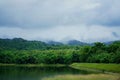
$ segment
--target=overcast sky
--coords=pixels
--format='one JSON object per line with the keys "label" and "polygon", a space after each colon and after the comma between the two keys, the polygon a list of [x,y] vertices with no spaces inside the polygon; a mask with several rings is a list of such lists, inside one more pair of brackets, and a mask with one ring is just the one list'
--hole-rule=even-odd
{"label": "overcast sky", "polygon": [[0,38],[9,38],[20,37],[29,40],[47,40],[64,41],[73,39],[85,42],[107,41],[120,40],[120,0],[0,0]]}

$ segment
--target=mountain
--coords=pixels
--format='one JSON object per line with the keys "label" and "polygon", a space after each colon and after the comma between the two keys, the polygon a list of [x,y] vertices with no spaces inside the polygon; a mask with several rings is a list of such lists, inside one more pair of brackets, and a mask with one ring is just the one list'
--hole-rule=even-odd
{"label": "mountain", "polygon": [[109,45],[117,41],[110,41],[108,42],[103,42],[104,44]]}
{"label": "mountain", "polygon": [[115,44],[120,44],[120,40],[118,40],[114,41],[104,42],[104,44],[109,45],[114,43]]}
{"label": "mountain", "polygon": [[46,44],[53,45],[65,45],[63,44],[70,45],[81,45],[79,46],[88,45],[90,44],[76,40],[68,40],[70,41],[66,41],[66,44],[63,40],[63,42],[51,41],[46,42]]}
{"label": "mountain", "polygon": [[[72,40],[65,42],[67,43],[63,42],[51,41],[46,42],[38,41],[31,41],[25,40],[21,38],[16,38],[12,39],[0,39],[0,50],[4,49],[8,49],[12,50],[10,49],[15,50],[38,50],[53,49],[63,49],[67,48],[65,49],[72,48],[71,46],[75,47],[73,46],[79,46],[90,45],[90,46],[94,45],[94,43],[90,43],[92,44],[83,42],[76,40]],[[118,41],[113,41],[103,43],[107,45],[114,43],[119,44],[120,44],[120,43],[119,39]]]}
{"label": "mountain", "polygon": [[79,45],[81,46],[86,45],[90,45],[87,43],[76,40],[71,40],[66,43],[69,45]]}
{"label": "mountain", "polygon": [[46,44],[53,45],[63,45],[63,43],[55,41],[49,41],[47,42],[46,43]]}
{"label": "mountain", "polygon": [[24,50],[29,50],[40,49],[41,50],[46,49],[47,44],[43,42],[39,41],[28,41],[21,38],[16,38],[12,39],[0,39],[0,49],[11,49]]}

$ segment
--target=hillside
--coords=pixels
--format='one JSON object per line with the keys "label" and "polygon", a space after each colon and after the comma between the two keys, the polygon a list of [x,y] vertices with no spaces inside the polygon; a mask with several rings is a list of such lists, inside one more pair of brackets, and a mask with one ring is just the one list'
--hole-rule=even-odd
{"label": "hillside", "polygon": [[11,49],[24,50],[30,50],[33,49],[31,50],[36,49],[46,49],[46,45],[47,47],[46,43],[39,41],[28,41],[21,38],[15,38],[13,39],[0,39],[0,48],[5,49]]}

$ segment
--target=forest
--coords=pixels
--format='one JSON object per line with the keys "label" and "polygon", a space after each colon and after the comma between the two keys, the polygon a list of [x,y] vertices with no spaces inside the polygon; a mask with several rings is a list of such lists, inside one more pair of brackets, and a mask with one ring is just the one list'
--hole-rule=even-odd
{"label": "forest", "polygon": [[18,64],[50,64],[70,64],[75,62],[82,63],[120,63],[120,41],[115,41],[112,43],[108,45],[105,44],[100,42],[96,42],[92,45],[82,45],[84,46],[76,45],[67,45],[63,44],[57,45],[51,45],[44,43],[46,42],[36,41],[31,41],[25,40],[21,38],[16,38],[12,39],[0,39],[0,63],[11,64],[13,63]]}

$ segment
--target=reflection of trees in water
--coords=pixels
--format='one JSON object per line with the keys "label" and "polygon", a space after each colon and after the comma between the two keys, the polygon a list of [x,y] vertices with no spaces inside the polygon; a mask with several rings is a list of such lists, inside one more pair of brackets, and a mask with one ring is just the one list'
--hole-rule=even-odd
{"label": "reflection of trees in water", "polygon": [[[35,80],[33,79],[32,78],[40,78],[38,79],[45,77],[58,75],[69,74],[88,74],[92,73],[84,70],[79,70],[68,67],[22,67],[10,66],[8,67],[0,67],[1,71],[0,69],[0,73],[1,77],[2,77],[6,79],[7,80],[5,77],[6,76],[10,77],[9,78],[13,77],[17,79],[18,80],[19,79],[24,80],[22,79],[20,78],[30,78],[31,77],[31,80]],[[4,80],[4,79],[0,79],[0,80]]]}

